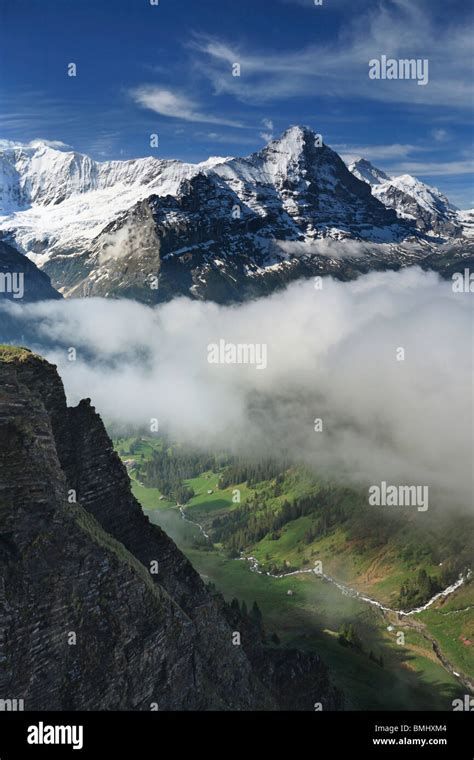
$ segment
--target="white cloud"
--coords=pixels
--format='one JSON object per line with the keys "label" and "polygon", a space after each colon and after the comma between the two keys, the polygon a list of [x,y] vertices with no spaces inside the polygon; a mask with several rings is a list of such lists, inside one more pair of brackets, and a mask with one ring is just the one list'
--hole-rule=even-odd
{"label": "white cloud", "polygon": [[341,156],[347,165],[360,158],[364,158],[372,162],[382,161],[382,165],[377,164],[377,168],[387,171],[392,175],[408,173],[417,175],[434,176],[444,176],[470,174],[474,172],[474,160],[469,157],[462,159],[445,162],[437,161],[408,160],[400,162],[400,159],[408,158],[412,153],[429,152],[433,149],[429,146],[422,147],[415,145],[405,144],[353,146],[345,144],[337,144],[332,146]]}
{"label": "white cloud", "polygon": [[132,97],[136,103],[161,115],[172,118],[180,119],[185,121],[207,123],[233,127],[241,127],[242,123],[201,112],[198,104],[186,95],[153,85],[146,85],[135,88],[131,92]]}
{"label": "white cloud", "polygon": [[434,129],[430,132],[432,136],[436,142],[442,142],[446,141],[449,137],[449,133],[445,129],[439,128],[438,129]]}
{"label": "white cloud", "polygon": [[345,258],[349,257],[354,258],[369,254],[375,250],[382,252],[387,250],[387,246],[383,244],[369,244],[354,240],[345,240],[342,247],[340,241],[329,238],[322,238],[311,241],[295,241],[275,240],[275,242],[281,250],[286,254],[294,256],[308,256],[316,255],[334,258]]}
{"label": "white cloud", "polygon": [[[260,103],[287,98],[314,95],[363,97],[374,100],[414,104],[452,106],[469,109],[472,101],[473,88],[469,68],[466,63],[472,56],[472,23],[457,24],[455,15],[443,28],[443,42],[441,46],[439,29],[432,19],[428,3],[417,4],[407,0],[382,0],[378,5],[356,14],[347,14],[347,23],[337,38],[326,44],[316,44],[290,51],[254,50],[216,38],[197,37],[191,45],[200,57],[196,67],[208,77],[217,93],[230,93],[245,102]],[[428,58],[430,77],[427,87],[417,87],[414,81],[369,80],[368,75],[368,61],[382,54],[396,58]],[[241,64],[241,77],[232,77],[228,71],[233,61]]]}
{"label": "white cloud", "polygon": [[331,2],[323,3],[323,6],[315,6],[315,0],[277,0],[284,4],[288,4],[299,5],[313,11],[317,12],[322,10],[326,11],[337,10],[353,4],[354,0],[331,0]]}
{"label": "white cloud", "polygon": [[246,136],[243,132],[235,133],[230,133],[227,131],[224,133],[214,132],[196,131],[196,137],[211,140],[213,144],[218,143],[222,143],[228,146],[231,145],[255,146],[255,139],[250,136]]}
{"label": "white cloud", "polygon": [[265,142],[269,142],[273,139],[273,135],[274,125],[272,120],[267,118],[263,118],[262,123],[263,127],[268,131],[264,131],[260,132],[260,136]]}
{"label": "white cloud", "polygon": [[382,160],[387,160],[399,158],[404,158],[415,152],[419,152],[428,149],[409,144],[370,145],[361,146],[357,146],[345,144],[334,144],[331,147],[338,152],[346,163],[350,163],[359,158],[364,158],[371,161]]}
{"label": "white cloud", "polygon": [[[472,449],[471,432],[472,398],[471,314],[469,294],[457,294],[435,274],[413,269],[398,272],[373,273],[346,284],[325,277],[322,290],[316,290],[312,280],[293,283],[285,291],[238,306],[222,306],[179,298],[155,309],[126,300],[82,299],[19,306],[11,303],[0,307],[18,315],[22,334],[31,326],[43,337],[37,344],[51,343],[45,354],[58,365],[71,404],[86,396],[91,397],[99,412],[110,421],[147,425],[152,417],[181,440],[257,456],[283,453],[317,471],[358,483],[394,482],[430,485],[430,503],[437,494],[445,505],[472,504]],[[266,343],[269,366],[263,372],[250,365],[210,365],[207,361],[207,346],[222,339],[235,343]],[[314,418],[322,417],[324,433],[314,433]],[[68,362],[67,347],[77,348],[77,362]],[[396,361],[396,349],[405,348],[405,361]]]}
{"label": "white cloud", "polygon": [[396,165],[396,169],[398,173],[404,173],[417,174],[429,176],[445,176],[465,174],[470,174],[474,172],[474,160],[465,160],[446,162],[418,162],[414,161],[401,163]]}

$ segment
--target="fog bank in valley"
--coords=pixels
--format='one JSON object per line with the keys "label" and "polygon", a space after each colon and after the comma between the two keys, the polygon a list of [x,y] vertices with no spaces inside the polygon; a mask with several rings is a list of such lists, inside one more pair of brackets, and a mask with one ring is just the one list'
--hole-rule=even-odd
{"label": "fog bank in valley", "polygon": [[[280,293],[241,305],[223,306],[180,298],[153,308],[127,300],[82,299],[24,305],[8,304],[1,306],[16,318],[21,335],[36,330],[33,348],[58,365],[71,405],[88,396],[106,421],[148,427],[153,418],[174,437],[198,445],[258,456],[285,454],[295,462],[362,484],[385,482],[429,485],[445,504],[472,506],[472,314],[469,294],[452,293],[451,283],[441,281],[437,275],[414,268],[398,272],[372,273],[347,284],[324,278],[320,290],[314,281],[299,281]],[[209,364],[208,346],[222,341],[227,344],[257,344],[266,346],[266,367],[260,370],[253,364]],[[77,351],[76,361],[69,361],[71,346]]]}

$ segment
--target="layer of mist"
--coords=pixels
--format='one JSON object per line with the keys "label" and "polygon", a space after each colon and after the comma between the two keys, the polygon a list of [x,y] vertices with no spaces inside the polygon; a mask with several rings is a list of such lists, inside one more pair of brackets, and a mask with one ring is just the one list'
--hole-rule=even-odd
{"label": "layer of mist", "polygon": [[[243,305],[223,306],[180,298],[153,308],[129,300],[81,299],[23,305],[8,302],[0,307],[0,337],[5,313],[16,326],[19,340],[57,364],[71,405],[89,396],[102,416],[115,425],[149,428],[153,419],[174,438],[198,446],[257,457],[282,456],[321,473],[363,485],[381,482],[428,485],[438,504],[472,509],[472,312],[469,294],[452,293],[451,283],[442,281],[436,274],[413,268],[397,272],[372,273],[347,284],[326,277],[320,290],[313,281],[297,281],[283,291]],[[256,364],[209,364],[208,345],[228,343],[266,345],[266,368],[258,370]]]}

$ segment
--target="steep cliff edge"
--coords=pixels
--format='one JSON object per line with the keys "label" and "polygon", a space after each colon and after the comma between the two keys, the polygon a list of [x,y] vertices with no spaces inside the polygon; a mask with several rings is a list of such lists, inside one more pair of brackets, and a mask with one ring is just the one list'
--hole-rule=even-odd
{"label": "steep cliff edge", "polygon": [[[61,380],[53,366],[24,349],[0,348],[0,661],[0,699],[25,699],[25,709],[86,709],[161,710],[233,710],[312,709],[315,702],[322,702],[324,710],[342,708],[342,696],[333,688],[320,658],[284,650],[276,655],[250,639],[254,633],[242,623],[242,646],[233,646],[232,632],[240,622],[230,619],[224,603],[210,594],[190,563],[161,529],[150,524],[132,495],[126,470],[115,453],[100,418],[87,400],[68,409]],[[297,698],[303,682],[305,699]]]}

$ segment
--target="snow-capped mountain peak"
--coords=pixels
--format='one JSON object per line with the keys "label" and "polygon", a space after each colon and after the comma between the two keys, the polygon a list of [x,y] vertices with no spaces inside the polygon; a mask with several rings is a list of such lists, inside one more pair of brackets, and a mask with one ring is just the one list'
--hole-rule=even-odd
{"label": "snow-capped mountain peak", "polygon": [[386,181],[390,181],[390,177],[384,172],[376,167],[369,161],[363,158],[359,158],[351,163],[348,167],[351,172],[359,179],[373,186],[378,185]]}
{"label": "snow-capped mountain peak", "polygon": [[403,191],[412,195],[427,211],[439,211],[444,213],[447,210],[458,211],[457,207],[450,203],[447,197],[436,188],[428,185],[411,175],[406,174],[391,178],[391,184]]}
{"label": "snow-capped mountain peak", "polygon": [[[228,207],[240,206],[242,215],[254,226],[263,225],[263,220],[272,219],[264,235],[280,238],[293,238],[349,235],[387,239],[399,233],[390,229],[396,220],[347,169],[339,155],[322,143],[320,137],[308,127],[292,126],[262,149],[244,158],[212,158],[197,164],[151,157],[135,159],[98,162],[85,155],[39,142],[26,148],[0,151],[0,230],[42,267],[51,257],[64,253],[88,251],[98,235],[147,198],[174,198],[195,208],[212,207],[206,213],[215,220]],[[161,213],[175,220],[176,212],[167,209]]]}
{"label": "snow-capped mountain peak", "polygon": [[216,167],[215,172],[234,187],[236,191],[244,186],[256,195],[260,194],[262,187],[270,187],[280,195],[284,192],[289,193],[297,191],[303,192],[316,184],[321,192],[325,188],[334,190],[336,186],[350,176],[340,157],[321,141],[321,136],[308,127],[293,126],[288,129],[278,138],[272,140],[262,149],[244,158],[237,158]]}
{"label": "snow-capped mountain peak", "polygon": [[436,188],[428,185],[410,174],[390,177],[365,159],[360,159],[350,164],[348,168],[355,176],[371,186],[372,194],[377,198],[388,208],[393,208],[399,217],[414,222],[418,228],[424,232],[433,232],[439,235],[456,236],[462,233],[462,224],[459,217],[459,210]]}
{"label": "snow-capped mountain peak", "polygon": [[274,179],[283,178],[291,179],[295,181],[304,178],[305,174],[320,157],[315,151],[321,152],[324,148],[317,140],[315,132],[307,127],[293,126],[286,130],[280,138],[272,140],[263,150],[253,155],[264,162],[268,172],[272,175]]}
{"label": "snow-capped mountain peak", "polygon": [[42,141],[34,141],[26,147],[8,148],[0,152],[0,214],[26,210],[30,207],[56,205],[76,196],[85,195],[93,191],[106,191],[114,187],[116,192],[135,188],[137,199],[141,197],[146,188],[153,189],[158,193],[176,193],[182,181],[202,170],[207,170],[229,159],[217,157],[210,158],[201,164],[191,164],[179,161],[148,157],[121,161],[117,160],[98,162],[79,152],[53,147]]}
{"label": "snow-capped mountain peak", "polygon": [[[281,271],[283,259],[294,274],[328,268],[316,261],[316,251],[325,250],[322,241],[348,241],[363,246],[375,244],[391,246],[421,238],[415,227],[430,235],[456,236],[462,229],[452,206],[442,194],[408,175],[393,179],[366,161],[360,160],[348,169],[338,154],[322,142],[319,134],[307,127],[294,126],[260,150],[241,158],[213,157],[195,164],[153,157],[98,162],[80,153],[40,142],[23,147],[0,149],[0,235],[41,267],[64,294],[139,294],[146,299],[163,298],[162,293],[150,293],[147,277],[158,272],[169,293],[184,286],[179,275],[186,271],[185,284],[196,295],[224,269],[231,280],[215,286],[223,299],[234,281],[252,290],[254,278]],[[341,262],[330,256],[332,271],[340,271]]]}
{"label": "snow-capped mountain peak", "polygon": [[275,138],[270,141],[264,150],[270,153],[278,153],[285,156],[290,160],[298,160],[304,148],[307,141],[314,140],[315,134],[309,127],[293,126],[286,130],[279,138]]}

